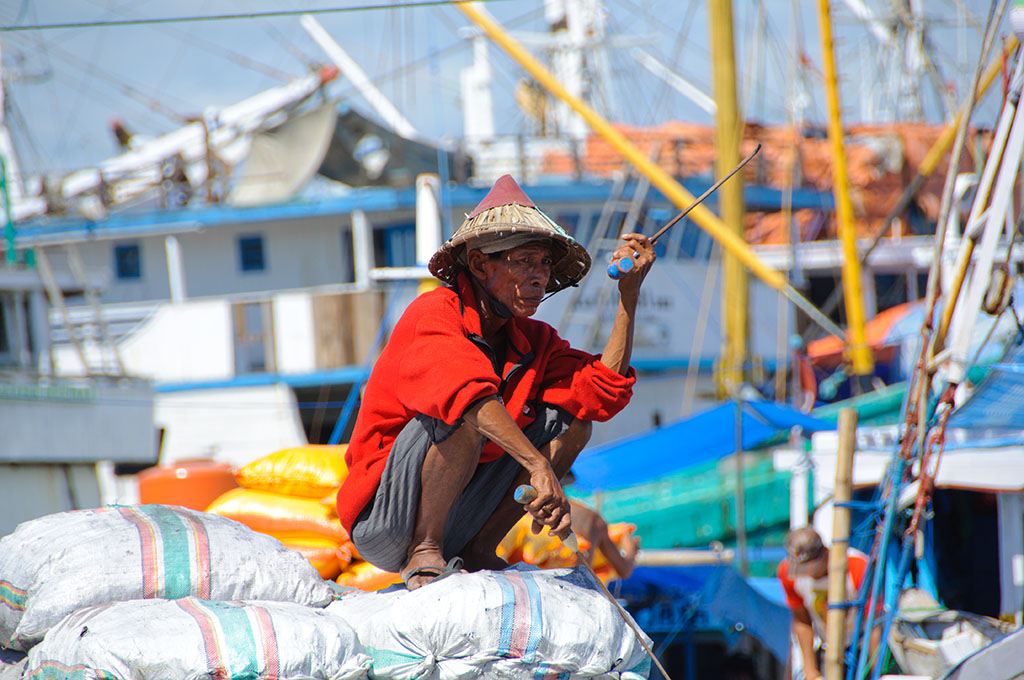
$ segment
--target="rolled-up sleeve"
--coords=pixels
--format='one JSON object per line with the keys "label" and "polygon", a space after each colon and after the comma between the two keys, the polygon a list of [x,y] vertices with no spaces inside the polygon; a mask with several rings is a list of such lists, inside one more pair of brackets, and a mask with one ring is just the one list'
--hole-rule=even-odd
{"label": "rolled-up sleeve", "polygon": [[600,356],[573,349],[561,338],[556,339],[562,345],[552,356],[546,369],[540,395],[540,401],[560,407],[580,419],[603,422],[618,414],[630,401],[636,379],[634,370],[630,368],[624,377],[601,363]]}

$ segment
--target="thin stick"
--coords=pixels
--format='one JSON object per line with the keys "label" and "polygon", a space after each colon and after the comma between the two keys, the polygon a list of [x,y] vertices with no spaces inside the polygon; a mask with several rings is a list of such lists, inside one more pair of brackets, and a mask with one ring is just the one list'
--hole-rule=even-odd
{"label": "thin stick", "polygon": [[[558,536],[561,542],[576,554],[578,561],[584,565],[589,573],[597,583],[609,601],[613,604],[623,620],[630,628],[639,642],[666,680],[672,680],[670,676],[644,639],[644,634],[596,574],[579,549],[578,540],[571,527],[565,536]],[[525,505],[536,499],[538,494],[535,488],[528,484],[524,484],[517,487],[514,493],[515,500],[521,504]]]}
{"label": "thin stick", "polygon": [[582,554],[578,549],[578,542],[575,541],[575,536],[571,531],[569,535],[574,539],[572,542],[577,545],[575,552],[578,558],[579,562],[583,564],[609,600],[616,608],[624,621],[631,629],[647,654],[655,664],[666,680],[672,680],[670,676],[644,639],[644,634],[639,628],[626,611],[618,602],[608,589],[601,579],[597,576],[593,569]]}
{"label": "thin stick", "polygon": [[696,199],[693,203],[680,213],[651,237],[650,242],[653,244],[657,242],[657,239],[684,217],[692,210],[747,164],[761,150],[761,145],[759,142],[755,149],[747,156],[733,169],[726,175],[721,178]]}

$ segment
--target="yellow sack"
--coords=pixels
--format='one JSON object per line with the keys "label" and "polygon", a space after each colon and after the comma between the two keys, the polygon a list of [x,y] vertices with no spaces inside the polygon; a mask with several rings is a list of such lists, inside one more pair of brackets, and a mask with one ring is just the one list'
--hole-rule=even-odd
{"label": "yellow sack", "polygon": [[330,539],[338,546],[350,538],[336,516],[332,517],[330,512],[317,499],[292,496],[245,488],[238,488],[221,495],[207,508],[208,512],[241,522],[255,531],[271,535],[283,542],[320,538]]}
{"label": "yellow sack", "polygon": [[235,474],[236,480],[240,486],[247,488],[318,499],[322,498],[341,485],[348,473],[344,457],[348,444],[338,445],[310,445],[280,450],[257,460],[239,469]]}

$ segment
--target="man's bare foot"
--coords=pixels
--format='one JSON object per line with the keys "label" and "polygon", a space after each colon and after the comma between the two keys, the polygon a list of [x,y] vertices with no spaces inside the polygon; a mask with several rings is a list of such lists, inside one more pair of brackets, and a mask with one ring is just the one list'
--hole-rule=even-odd
{"label": "man's bare foot", "polygon": [[440,550],[433,547],[424,546],[411,550],[406,564],[400,569],[400,575],[409,590],[415,590],[437,578],[447,567]]}

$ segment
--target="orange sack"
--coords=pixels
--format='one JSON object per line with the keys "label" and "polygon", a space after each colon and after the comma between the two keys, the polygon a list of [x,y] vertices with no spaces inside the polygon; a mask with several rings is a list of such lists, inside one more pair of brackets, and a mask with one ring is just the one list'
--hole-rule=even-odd
{"label": "orange sack", "polygon": [[[546,526],[539,534],[532,533],[532,517],[525,515],[502,540],[497,549],[497,555],[511,564],[522,562],[546,569],[560,568],[576,566],[579,562],[576,554],[564,546],[557,537],[549,536]],[[615,523],[608,525],[608,535],[619,550],[627,550],[636,529],[635,525],[630,523]],[[600,550],[595,550],[591,565],[597,577],[606,582],[619,577]],[[580,550],[584,555],[592,548],[592,544],[581,536],[577,536]]]}
{"label": "orange sack", "polygon": [[351,555],[343,548],[338,546],[333,540],[325,539],[309,538],[311,539],[295,539],[282,542],[285,547],[300,553],[316,568],[322,578],[327,579],[335,579],[352,560]]}
{"label": "orange sack", "polygon": [[331,515],[330,511],[315,498],[305,498],[245,488],[238,488],[221,495],[207,508],[208,512],[241,522],[256,531],[268,534],[283,542],[321,538],[332,539],[337,546],[350,538],[337,518]]}
{"label": "orange sack", "polygon": [[401,582],[401,577],[396,573],[383,571],[369,562],[362,561],[352,564],[341,573],[336,580],[339,585],[353,587],[367,591],[376,591]]}

